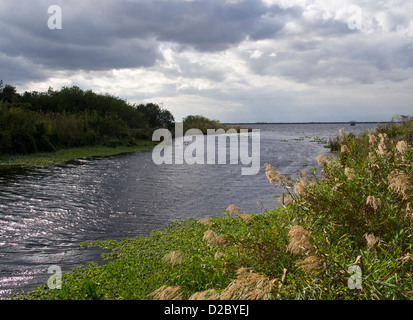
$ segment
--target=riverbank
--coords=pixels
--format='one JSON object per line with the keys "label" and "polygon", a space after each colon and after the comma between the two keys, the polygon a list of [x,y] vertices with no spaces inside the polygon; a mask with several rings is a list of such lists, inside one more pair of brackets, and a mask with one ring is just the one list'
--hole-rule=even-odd
{"label": "riverbank", "polygon": [[413,296],[413,212],[413,161],[412,138],[413,126],[412,121],[378,128],[375,132],[366,132],[357,136],[340,130],[340,147],[337,157],[317,156],[323,175],[302,171],[295,177],[285,176],[270,165],[266,165],[266,175],[270,183],[286,191],[280,199],[283,206],[257,213],[242,212],[236,205],[230,205],[225,215],[198,220],[178,221],[144,236],[117,241],[113,240],[91,242],[83,245],[100,247],[112,251],[103,255],[106,263],[102,265],[90,264],[63,275],[60,289],[51,289],[46,286],[24,295],[16,295],[15,299],[181,299],[287,299],[345,300],[402,299],[412,300]]}
{"label": "riverbank", "polygon": [[111,156],[128,153],[147,151],[151,151],[156,144],[155,142],[143,140],[136,146],[119,146],[115,147],[97,146],[74,148],[63,149],[53,152],[36,153],[25,155],[0,155],[0,169],[4,169],[20,167],[39,167],[52,166],[66,162],[71,160],[98,157]]}

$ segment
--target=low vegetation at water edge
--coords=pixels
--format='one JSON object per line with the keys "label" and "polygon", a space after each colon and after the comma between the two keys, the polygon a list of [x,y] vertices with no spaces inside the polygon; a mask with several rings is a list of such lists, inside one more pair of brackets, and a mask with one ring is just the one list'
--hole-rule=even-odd
{"label": "low vegetation at water edge", "polygon": [[32,154],[10,154],[0,155],[0,169],[6,169],[20,167],[30,168],[37,167],[46,167],[53,166],[75,160],[98,157],[105,157],[129,153],[147,151],[151,151],[155,144],[154,142],[143,140],[133,146],[120,146],[116,147],[100,146],[83,147],[62,149],[51,152],[40,152]]}
{"label": "low vegetation at water edge", "polygon": [[321,175],[314,170],[300,172],[294,177],[284,175],[270,164],[266,164],[266,175],[270,183],[286,192],[280,198],[281,206],[254,214],[244,212],[234,204],[229,206],[225,215],[199,220],[178,221],[153,232],[150,236],[114,241],[98,241],[84,245],[110,249],[110,253],[104,254],[105,264],[99,266],[93,263],[64,274],[60,291],[49,289],[46,285],[23,295],[15,295],[15,299],[250,299],[413,299],[413,293],[413,120],[392,124],[355,136],[340,130],[340,146],[337,157],[317,156]]}

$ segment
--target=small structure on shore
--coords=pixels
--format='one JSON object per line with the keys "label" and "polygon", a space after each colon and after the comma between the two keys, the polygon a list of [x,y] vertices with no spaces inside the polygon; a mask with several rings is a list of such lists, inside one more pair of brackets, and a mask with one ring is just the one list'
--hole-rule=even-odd
{"label": "small structure on shore", "polygon": [[356,121],[350,121],[350,125],[353,126],[357,125],[356,124]]}

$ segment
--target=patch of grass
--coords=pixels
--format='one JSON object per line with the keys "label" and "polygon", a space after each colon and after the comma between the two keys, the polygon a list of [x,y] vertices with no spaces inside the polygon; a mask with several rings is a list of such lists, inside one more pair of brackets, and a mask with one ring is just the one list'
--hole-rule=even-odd
{"label": "patch of grass", "polygon": [[109,156],[120,154],[137,152],[142,151],[150,151],[156,144],[150,141],[142,141],[138,146],[120,146],[116,147],[100,146],[86,147],[63,149],[53,152],[48,152],[23,155],[0,155],[0,168],[23,167],[38,167],[51,166],[66,162],[70,160],[77,159],[94,157]]}

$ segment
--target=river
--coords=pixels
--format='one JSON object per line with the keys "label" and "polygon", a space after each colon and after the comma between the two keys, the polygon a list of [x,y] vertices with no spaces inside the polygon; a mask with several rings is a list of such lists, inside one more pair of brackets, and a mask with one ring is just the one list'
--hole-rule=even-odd
{"label": "river", "polygon": [[66,273],[76,266],[85,264],[90,261],[101,263],[100,256],[102,250],[95,248],[79,249],[79,242],[149,235],[152,230],[179,219],[197,219],[222,214],[230,204],[235,204],[242,210],[249,212],[261,212],[263,207],[271,208],[279,204],[273,196],[282,192],[266,180],[264,163],[269,163],[284,174],[290,174],[317,166],[315,157],[322,153],[333,155],[320,142],[338,134],[340,128],[357,133],[377,127],[372,123],[359,123],[355,126],[341,123],[319,124],[253,124],[248,127],[261,130],[260,173],[252,176],[241,176],[242,163],[236,164],[190,165],[186,164],[154,165],[151,151],[118,156],[71,161],[61,165],[47,168],[0,170],[0,299],[9,299],[12,293],[30,290],[47,282],[48,277],[47,270],[51,265],[57,265]]}

